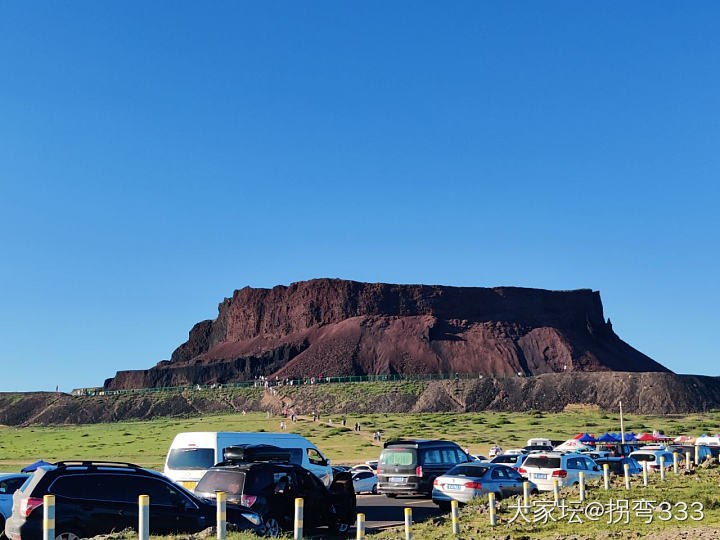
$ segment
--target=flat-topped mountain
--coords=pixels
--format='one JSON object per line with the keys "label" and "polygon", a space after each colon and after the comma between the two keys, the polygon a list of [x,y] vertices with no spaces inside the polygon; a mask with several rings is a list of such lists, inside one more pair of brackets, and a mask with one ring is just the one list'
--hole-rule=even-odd
{"label": "flat-topped mountain", "polygon": [[242,288],[219,304],[218,318],[200,322],[191,329],[188,341],[175,350],[170,361],[162,361],[149,370],[122,371],[104,383],[106,388],[119,389],[249,381],[261,374],[272,378],[403,373],[481,373],[534,375],[543,373],[583,371],[625,371],[644,372],[669,370],[621,340],[605,319],[599,292],[590,290],[558,291],[512,287],[485,288],[367,283],[333,279],[316,279],[268,289]]}

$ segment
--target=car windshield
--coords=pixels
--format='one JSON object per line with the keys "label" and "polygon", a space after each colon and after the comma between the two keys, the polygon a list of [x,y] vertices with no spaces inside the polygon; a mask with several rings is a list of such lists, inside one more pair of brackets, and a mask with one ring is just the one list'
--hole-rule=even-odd
{"label": "car windshield", "polygon": [[655,461],[655,455],[653,454],[634,454],[632,457],[638,461],[642,461],[651,462]]}
{"label": "car windshield", "polygon": [[560,468],[561,461],[560,457],[536,456],[531,456],[526,459],[523,466],[526,468],[557,469]]}
{"label": "car windshield", "polygon": [[240,495],[243,491],[246,476],[245,472],[237,471],[211,470],[205,474],[196,487],[196,493],[213,493],[217,491],[223,491],[231,495]]}
{"label": "car windshield", "polygon": [[514,455],[501,455],[496,457],[491,460],[492,463],[499,463],[503,464],[514,463],[518,460],[518,456]]}
{"label": "car windshield", "polygon": [[385,448],[380,455],[379,463],[385,465],[392,465],[411,466],[415,464],[416,460],[416,451],[412,449],[398,448]]}
{"label": "car windshield", "polygon": [[178,470],[199,470],[208,469],[214,465],[214,450],[209,448],[182,448],[180,449],[174,449],[169,453],[167,464],[168,468]]}
{"label": "car windshield", "polygon": [[488,467],[478,466],[458,465],[448,471],[445,475],[454,476],[458,476],[479,477],[483,476],[488,469]]}

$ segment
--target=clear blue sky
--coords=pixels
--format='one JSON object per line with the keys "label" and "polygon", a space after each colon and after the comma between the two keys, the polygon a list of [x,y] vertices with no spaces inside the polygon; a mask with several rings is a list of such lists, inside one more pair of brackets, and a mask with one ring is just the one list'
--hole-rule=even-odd
{"label": "clear blue sky", "polygon": [[620,337],[675,371],[718,375],[720,146],[720,5],[716,2],[452,2],[87,2],[2,3],[0,18],[0,390],[34,390],[99,385],[118,369],[145,369],[168,357],[196,321],[217,316],[217,303],[245,285],[268,287],[323,276],[369,281],[598,290]]}

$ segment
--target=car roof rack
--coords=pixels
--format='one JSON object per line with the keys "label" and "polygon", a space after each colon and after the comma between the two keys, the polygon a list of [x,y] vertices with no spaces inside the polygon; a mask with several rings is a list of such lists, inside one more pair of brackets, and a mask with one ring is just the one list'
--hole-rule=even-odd
{"label": "car roof rack", "polygon": [[143,470],[143,468],[135,464],[127,462],[107,461],[85,460],[63,460],[52,464],[57,467],[80,467],[97,468],[101,467],[106,468],[128,468],[138,470]]}

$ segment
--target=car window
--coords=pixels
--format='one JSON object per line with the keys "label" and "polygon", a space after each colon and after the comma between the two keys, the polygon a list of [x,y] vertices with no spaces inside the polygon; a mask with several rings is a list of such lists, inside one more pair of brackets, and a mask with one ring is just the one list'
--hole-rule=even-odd
{"label": "car window", "polygon": [[585,459],[584,461],[586,469],[589,470],[594,470],[594,467],[597,465],[593,461]]}
{"label": "car window", "polygon": [[171,450],[167,462],[168,468],[178,470],[195,470],[208,469],[214,465],[214,450],[210,448],[181,448]]}
{"label": "car window", "polygon": [[556,469],[560,468],[561,461],[560,457],[536,456],[529,456],[525,462],[523,467],[531,467],[545,469]]}
{"label": "car window", "polygon": [[424,462],[425,465],[434,465],[442,463],[442,458],[441,453],[439,449],[430,449],[425,451],[425,455]]}
{"label": "car window", "polygon": [[487,472],[487,467],[463,465],[459,465],[449,470],[446,474],[449,475],[465,476],[478,478],[483,476]]}
{"label": "car window", "polygon": [[221,470],[220,469],[207,471],[195,488],[197,493],[213,493],[217,491],[223,491],[231,495],[238,495],[242,494],[245,481],[245,472],[241,471],[227,470]]}
{"label": "car window", "polygon": [[302,492],[311,494],[316,493],[324,491],[324,485],[313,474],[308,472],[304,470],[300,471],[300,469],[297,473],[297,477],[300,488]]}
{"label": "car window", "polygon": [[455,450],[457,458],[456,462],[459,463],[464,463],[468,461],[468,456],[462,450],[458,449]]}
{"label": "car window", "polygon": [[313,448],[308,448],[307,453],[309,462],[314,465],[325,465],[325,458],[321,455],[319,451]]}
{"label": "car window", "polygon": [[16,478],[11,478],[6,480],[0,481],[0,493],[5,494],[12,494],[23,485],[26,481],[28,477],[20,477]]}
{"label": "car window", "polygon": [[524,479],[518,472],[513,469],[507,469],[506,473],[510,479],[518,481],[523,481]]}
{"label": "car window", "polygon": [[412,449],[398,448],[386,448],[381,453],[379,463],[385,465],[391,465],[410,466],[415,464],[416,456],[416,451]]}
{"label": "car window", "polygon": [[356,478],[361,480],[369,478],[373,476],[373,474],[369,472],[361,472],[356,475]]}
{"label": "car window", "polygon": [[507,479],[507,475],[505,469],[505,467],[494,467],[491,473],[491,479],[496,480],[502,480]]}
{"label": "car window", "polygon": [[448,448],[446,449],[442,449],[442,457],[443,463],[452,464],[457,464],[457,456],[453,448]]}

